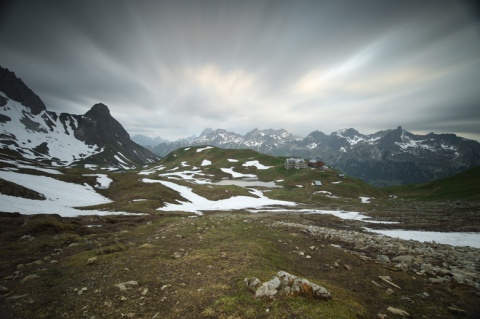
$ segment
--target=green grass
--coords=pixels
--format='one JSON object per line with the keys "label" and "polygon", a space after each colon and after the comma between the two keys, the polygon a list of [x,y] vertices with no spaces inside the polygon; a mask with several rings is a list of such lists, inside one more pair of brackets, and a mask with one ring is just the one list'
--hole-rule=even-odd
{"label": "green grass", "polygon": [[437,201],[452,200],[480,200],[480,167],[477,167],[444,179],[423,184],[413,185],[408,185],[389,188],[387,189],[396,194],[400,194],[408,198],[412,199],[428,201],[433,200]]}

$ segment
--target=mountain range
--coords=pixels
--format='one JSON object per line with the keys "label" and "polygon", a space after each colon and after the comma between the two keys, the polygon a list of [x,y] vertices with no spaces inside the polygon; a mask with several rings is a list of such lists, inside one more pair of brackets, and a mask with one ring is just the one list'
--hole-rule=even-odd
{"label": "mountain range", "polygon": [[126,169],[140,166],[157,161],[160,157],[131,140],[129,135],[120,123],[112,117],[107,106],[100,103],[95,105],[83,115],[76,115],[49,111],[41,99],[20,79],[12,72],[7,69],[0,67],[0,148],[27,159],[57,166],[94,164]]}
{"label": "mountain range", "polygon": [[410,133],[401,127],[365,135],[352,128],[339,130],[328,135],[316,130],[303,139],[283,129],[255,129],[244,135],[222,129],[205,129],[200,135],[172,142],[137,135],[131,139],[128,133],[119,122],[112,117],[107,106],[99,102],[83,115],[60,113],[49,111],[41,99],[20,79],[12,72],[0,66],[0,146],[3,156],[15,156],[51,165],[81,165],[92,164],[127,169],[155,162],[172,151],[182,147],[206,145],[235,149],[250,149],[269,155],[320,159],[328,165],[356,178],[377,186],[420,183],[444,178],[480,165],[480,143],[450,134],[436,134],[418,135]]}
{"label": "mountain range", "polygon": [[399,126],[395,129],[384,130],[371,134],[365,135],[352,128],[339,130],[328,135],[318,131],[314,131],[304,138],[296,136],[283,129],[276,130],[272,129],[263,130],[255,129],[244,135],[222,129],[206,129],[197,137],[171,142],[164,142],[148,148],[160,156],[164,156],[174,150],[183,147],[202,145],[211,145],[223,148],[243,149],[247,148],[271,155],[300,157],[308,159],[315,158],[321,160],[330,166],[334,167],[351,176],[368,182],[373,185],[380,186],[420,183],[444,178],[480,165],[480,143],[451,134],[440,134],[430,133],[426,135],[418,135],[408,132]]}

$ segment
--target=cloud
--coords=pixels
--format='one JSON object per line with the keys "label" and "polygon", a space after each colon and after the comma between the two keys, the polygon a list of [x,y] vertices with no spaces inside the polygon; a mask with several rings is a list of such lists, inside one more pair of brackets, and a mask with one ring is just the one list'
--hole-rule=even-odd
{"label": "cloud", "polygon": [[346,127],[354,127],[369,132],[403,125],[406,129],[459,132],[480,139],[480,129],[471,123],[480,122],[480,94],[475,84],[480,83],[480,24],[468,2],[458,1],[246,1],[81,1],[14,1],[0,14],[0,64],[14,71],[55,111],[83,114],[96,102],[104,103],[131,134],[142,133],[172,139],[200,133],[205,127],[222,128],[243,133],[255,128],[285,128],[303,137],[314,130],[329,132]]}

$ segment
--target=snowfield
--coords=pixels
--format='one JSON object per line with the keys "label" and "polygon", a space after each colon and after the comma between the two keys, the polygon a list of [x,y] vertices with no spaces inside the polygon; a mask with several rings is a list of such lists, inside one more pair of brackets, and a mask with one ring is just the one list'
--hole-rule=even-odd
{"label": "snowfield", "polygon": [[88,185],[81,185],[60,181],[50,177],[24,174],[14,172],[0,171],[0,178],[17,184],[33,190],[45,196],[46,200],[35,200],[0,194],[0,211],[9,212],[19,212],[23,214],[57,214],[64,217],[71,217],[83,215],[127,214],[122,212],[111,212],[95,210],[82,210],[74,208],[109,203],[112,201],[96,192],[93,188]]}
{"label": "snowfield", "polygon": [[403,239],[406,240],[416,240],[422,242],[433,242],[455,246],[468,246],[478,248],[480,248],[480,233],[462,232],[442,232],[422,231],[400,230],[402,229],[392,230],[379,230],[363,227],[367,230],[374,233],[390,237]]}
{"label": "snowfield", "polygon": [[[20,103],[7,98],[3,92],[0,92],[1,96],[5,97],[8,101],[6,105],[0,108],[2,114],[9,117],[10,121],[0,123],[0,134],[14,135],[16,142],[19,146],[4,144],[4,146],[14,150],[18,150],[23,153],[25,157],[30,159],[45,158],[49,159],[53,158],[57,158],[61,161],[63,165],[68,165],[77,160],[102,152],[104,150],[95,145],[87,145],[83,142],[75,138],[73,128],[78,126],[76,119],[72,117],[66,120],[65,126],[59,120],[52,117],[48,112],[44,111],[37,115],[31,114],[29,110]],[[37,154],[30,150],[42,144],[48,145],[48,155]],[[34,130],[29,129],[25,129],[24,122],[28,122]],[[52,129],[47,125],[47,121],[52,124]]]}
{"label": "snowfield", "polygon": [[202,215],[202,211],[225,210],[239,210],[249,208],[256,208],[275,205],[290,206],[298,205],[293,202],[274,200],[265,197],[261,191],[254,189],[250,189],[250,192],[257,197],[240,196],[236,196],[226,199],[216,201],[212,201],[193,193],[192,189],[188,187],[179,185],[169,181],[155,180],[145,178],[141,180],[146,183],[159,183],[176,191],[189,202],[185,202],[181,201],[177,204],[168,203],[163,207],[157,208],[157,210],[164,211],[179,211],[195,213],[195,214]]}

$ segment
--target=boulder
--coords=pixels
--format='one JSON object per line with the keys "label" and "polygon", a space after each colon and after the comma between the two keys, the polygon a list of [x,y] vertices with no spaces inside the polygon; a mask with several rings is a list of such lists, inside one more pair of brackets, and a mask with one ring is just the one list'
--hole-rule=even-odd
{"label": "boulder", "polygon": [[245,278],[244,282],[250,291],[255,292],[255,298],[261,298],[274,299],[283,296],[287,297],[292,296],[300,296],[306,298],[310,298],[324,300],[328,300],[332,297],[330,293],[327,289],[314,283],[309,282],[307,279],[297,277],[284,271],[279,271],[271,280],[261,284],[260,280],[254,277],[249,278]]}

